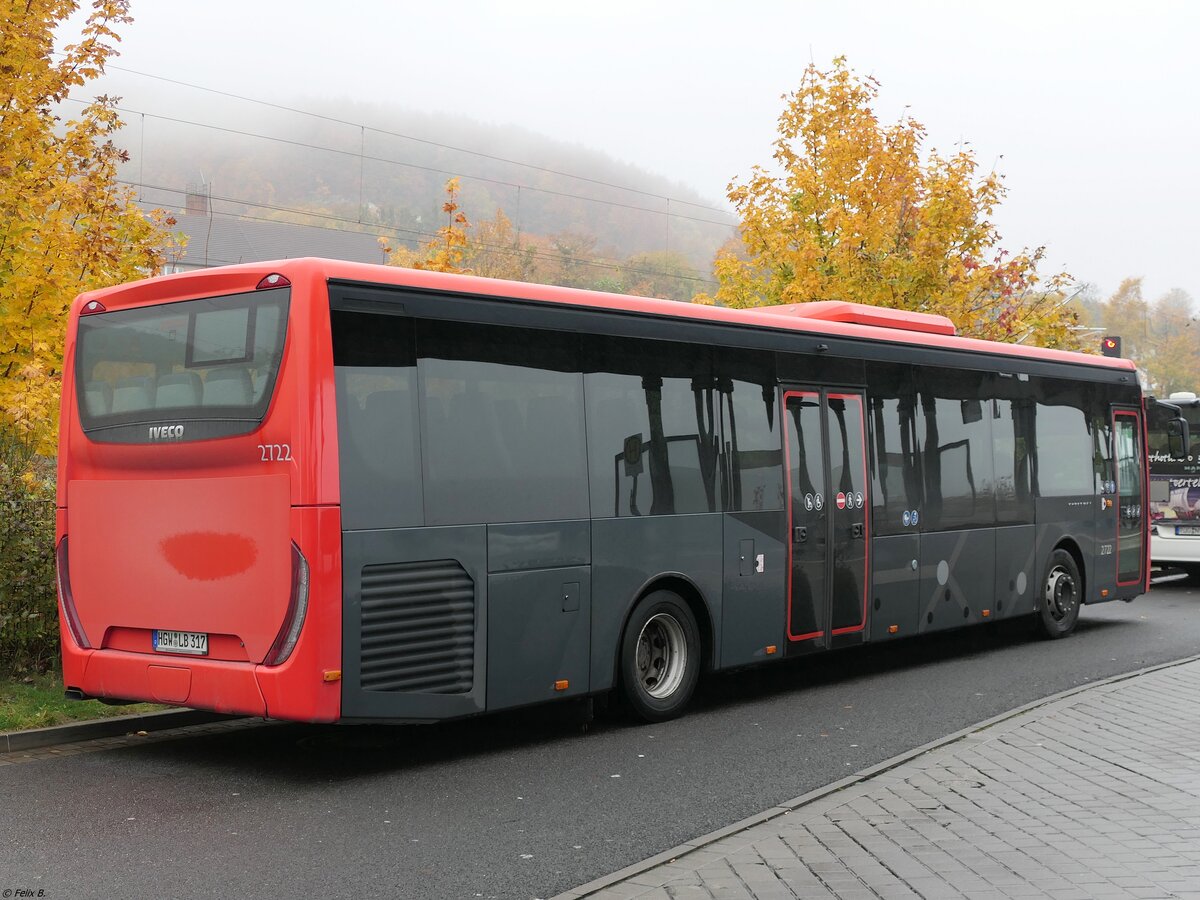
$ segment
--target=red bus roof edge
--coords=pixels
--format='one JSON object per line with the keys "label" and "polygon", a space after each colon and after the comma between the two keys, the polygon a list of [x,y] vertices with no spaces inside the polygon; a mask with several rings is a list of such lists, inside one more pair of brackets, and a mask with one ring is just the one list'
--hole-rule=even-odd
{"label": "red bus roof edge", "polygon": [[307,257],[241,264],[154,277],[82,294],[73,309],[92,299],[102,299],[110,309],[213,294],[253,290],[261,277],[276,272],[286,275],[294,284],[331,279],[470,294],[502,300],[511,299],[701,321],[905,344],[1132,371],[1136,369],[1131,360],[958,336],[937,320],[945,317],[878,308],[841,301],[828,301],[839,308],[824,308],[815,303],[797,305],[818,308],[799,315],[788,307],[728,308],[554,286],[410,269],[401,267]]}

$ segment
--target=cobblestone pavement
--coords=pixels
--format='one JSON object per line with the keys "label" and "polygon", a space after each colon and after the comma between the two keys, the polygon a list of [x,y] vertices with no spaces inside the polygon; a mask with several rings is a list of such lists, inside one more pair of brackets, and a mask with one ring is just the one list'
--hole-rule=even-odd
{"label": "cobblestone pavement", "polygon": [[602,900],[833,898],[852,900],[907,898],[991,900],[1030,897],[1082,900],[1097,898],[1200,898],[1200,658],[1086,687],[996,719],[647,861],[558,896],[557,900],[586,897]]}

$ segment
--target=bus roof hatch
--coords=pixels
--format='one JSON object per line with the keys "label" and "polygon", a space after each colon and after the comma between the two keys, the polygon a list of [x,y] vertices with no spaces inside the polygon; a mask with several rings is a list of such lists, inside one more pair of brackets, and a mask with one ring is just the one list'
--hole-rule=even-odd
{"label": "bus roof hatch", "polygon": [[953,335],[957,332],[950,318],[940,315],[872,306],[844,301],[814,301],[798,304],[756,307],[754,311],[797,317],[943,335]]}

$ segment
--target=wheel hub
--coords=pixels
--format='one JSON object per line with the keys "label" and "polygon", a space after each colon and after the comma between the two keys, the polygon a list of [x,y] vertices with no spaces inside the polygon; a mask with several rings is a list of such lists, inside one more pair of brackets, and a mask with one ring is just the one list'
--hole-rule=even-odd
{"label": "wheel hub", "polygon": [[687,668],[687,643],[682,625],[672,615],[660,613],[648,619],[638,636],[635,659],[638,677],[643,690],[653,699],[664,699],[671,696],[680,686]]}
{"label": "wheel hub", "polygon": [[1062,621],[1071,614],[1078,603],[1076,587],[1074,580],[1064,568],[1056,566],[1051,572],[1047,580],[1045,591],[1045,599],[1047,608],[1056,621]]}

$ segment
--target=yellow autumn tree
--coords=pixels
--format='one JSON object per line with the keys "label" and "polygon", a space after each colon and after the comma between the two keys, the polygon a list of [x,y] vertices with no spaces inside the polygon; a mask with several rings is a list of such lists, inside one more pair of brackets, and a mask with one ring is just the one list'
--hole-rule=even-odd
{"label": "yellow autumn tree", "polygon": [[1143,366],[1153,356],[1154,350],[1150,322],[1151,306],[1143,296],[1143,279],[1139,277],[1129,277],[1122,280],[1117,289],[1105,302],[1103,308],[1103,320],[1109,332],[1122,337],[1122,354]]}
{"label": "yellow autumn tree", "polygon": [[392,247],[385,239],[381,239],[381,245],[387,256],[386,264],[431,271],[464,273],[468,271],[464,263],[468,241],[467,230],[471,224],[459,204],[460,183],[458,178],[450,178],[445,185],[446,199],[441,209],[447,216],[447,224],[441,227],[429,241],[415,251],[405,247]]}
{"label": "yellow autumn tree", "polygon": [[1172,289],[1151,303],[1144,298],[1142,277],[1123,278],[1117,289],[1103,302],[1092,302],[1091,317],[1093,342],[1098,345],[1101,335],[1120,337],[1122,355],[1136,362],[1145,386],[1157,396],[1163,397],[1174,391],[1198,391],[1200,384],[1200,325],[1191,296],[1180,288]]}
{"label": "yellow autumn tree", "polygon": [[1198,391],[1200,384],[1200,325],[1194,322],[1193,305],[1190,296],[1181,289],[1173,289],[1158,299],[1153,308],[1147,359],[1137,361],[1144,367],[1149,385],[1157,396],[1165,397],[1174,391]]}
{"label": "yellow autumn tree", "polygon": [[475,224],[475,233],[469,237],[464,254],[464,264],[470,273],[485,277],[529,282],[541,280],[542,269],[536,247],[517,233],[513,224],[502,209],[498,208],[493,218],[479,221]]}
{"label": "yellow autumn tree", "polygon": [[130,191],[118,185],[117,168],[127,155],[112,140],[121,123],[115,108],[116,98],[100,97],[86,103],[78,117],[63,122],[58,113],[71,92],[101,74],[119,39],[115,28],[130,23],[127,0],[97,0],[76,41],[52,58],[55,29],[79,7],[70,0],[0,0],[0,284],[0,426],[33,443],[40,452],[53,452],[67,309],[77,293],[152,274],[160,266],[168,238],[163,229],[168,220],[149,221],[135,205]]}
{"label": "yellow autumn tree", "polygon": [[1068,279],[1064,273],[1043,280],[1036,270],[1044,258],[1044,248],[1011,254],[999,248],[1000,235],[991,218],[1006,192],[1000,175],[980,172],[972,151],[964,148],[947,157],[931,150],[923,160],[924,126],[906,114],[892,126],[881,123],[873,109],[880,87],[874,78],[859,76],[839,57],[827,71],[810,64],[798,90],[786,96],[770,169],[755,165],[747,181],[730,183],[728,194],[740,217],[741,249],[719,251],[714,267],[719,285],[714,297],[700,295],[698,301],[741,307],[825,300],[840,300],[947,315],[965,335],[1062,347],[1075,346],[1072,312],[1063,291]]}
{"label": "yellow autumn tree", "polygon": [[621,265],[622,291],[633,295],[690,302],[701,273],[697,272],[682,254],[666,250],[636,253],[627,258]]}

